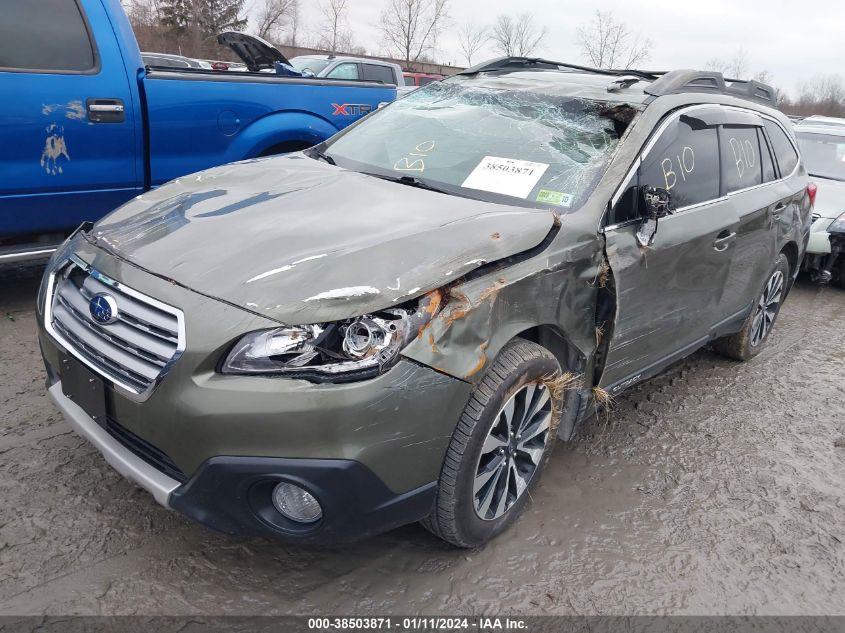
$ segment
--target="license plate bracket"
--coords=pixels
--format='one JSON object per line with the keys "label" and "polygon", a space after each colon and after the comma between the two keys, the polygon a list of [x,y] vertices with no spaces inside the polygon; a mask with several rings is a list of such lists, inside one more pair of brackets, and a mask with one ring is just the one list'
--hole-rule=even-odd
{"label": "license plate bracket", "polygon": [[106,399],[105,386],[103,380],[95,374],[85,365],[73,357],[65,356],[61,360],[60,375],[63,393],[76,404],[99,425],[105,428],[106,424]]}

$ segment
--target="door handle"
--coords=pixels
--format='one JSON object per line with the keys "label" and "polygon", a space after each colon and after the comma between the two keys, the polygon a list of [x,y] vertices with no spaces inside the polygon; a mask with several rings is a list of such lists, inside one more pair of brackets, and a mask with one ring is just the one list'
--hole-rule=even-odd
{"label": "door handle", "polygon": [[124,103],[121,99],[107,98],[88,98],[86,102],[88,118],[91,123],[119,123],[125,121],[125,107]]}
{"label": "door handle", "polygon": [[736,237],[736,232],[729,232],[724,231],[713,241],[713,248],[718,252],[723,252],[727,249],[730,244]]}
{"label": "door handle", "polygon": [[772,216],[775,218],[779,218],[787,207],[786,203],[781,202],[777,203],[772,212]]}

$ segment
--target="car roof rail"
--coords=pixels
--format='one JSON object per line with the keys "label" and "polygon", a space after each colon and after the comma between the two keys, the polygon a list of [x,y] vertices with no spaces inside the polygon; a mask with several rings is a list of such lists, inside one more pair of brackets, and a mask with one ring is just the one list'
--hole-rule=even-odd
{"label": "car roof rail", "polygon": [[692,93],[711,93],[729,95],[754,101],[775,107],[777,102],[776,90],[771,86],[755,80],[726,79],[721,72],[688,70],[669,71],[642,90],[648,94],[655,96],[663,96],[671,94]]}
{"label": "car roof rail", "polygon": [[555,61],[537,57],[507,56],[487,61],[457,73],[463,75],[472,75],[485,72],[529,70],[566,70],[611,76],[633,76],[652,81],[663,75],[664,71],[650,71],[631,69],[618,70],[612,69],[602,69]]}

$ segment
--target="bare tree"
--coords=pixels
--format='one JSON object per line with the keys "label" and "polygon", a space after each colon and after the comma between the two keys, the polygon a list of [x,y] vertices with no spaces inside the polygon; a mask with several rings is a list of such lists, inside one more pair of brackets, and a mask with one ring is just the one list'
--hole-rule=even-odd
{"label": "bare tree", "polygon": [[448,17],[448,0],[389,0],[381,15],[380,28],[385,46],[391,54],[404,61],[406,66],[417,61],[436,46],[438,37]]}
{"label": "bare tree", "polygon": [[285,44],[295,47],[298,46],[298,34],[301,21],[301,13],[300,0],[292,0],[292,4],[285,36],[283,40]]}
{"label": "bare tree", "polygon": [[583,54],[594,67],[601,68],[611,68],[628,69],[640,64],[649,58],[652,45],[651,41],[630,30],[624,23],[617,21],[612,12],[604,12],[596,9],[595,16],[589,24],[577,28],[577,40]]}
{"label": "bare tree", "polygon": [[539,28],[534,24],[534,19],[532,13],[522,13],[515,17],[503,14],[498,15],[490,33],[490,37],[496,50],[506,56],[527,56],[532,54],[541,44],[548,32],[546,26]]}
{"label": "bare tree", "polygon": [[461,26],[458,32],[458,39],[460,48],[466,60],[468,66],[472,66],[472,59],[476,54],[486,43],[490,37],[487,27],[471,22],[467,22]]}
{"label": "bare tree", "polygon": [[295,8],[296,0],[260,0],[259,6],[256,15],[256,34],[263,39],[272,40],[280,40],[283,29],[290,20],[293,12]]}
{"label": "bare tree", "polygon": [[794,103],[793,113],[805,115],[819,114],[828,116],[841,117],[845,116],[845,85],[842,75],[816,75],[807,82],[799,86],[799,94],[797,99]]}
{"label": "bare tree", "polygon": [[710,58],[705,64],[705,69],[720,72],[726,77],[734,79],[748,79],[749,69],[749,62],[748,53],[743,48],[739,48],[731,59]]}
{"label": "bare tree", "polygon": [[348,9],[348,0],[324,0],[320,6],[321,11],[323,15],[323,26],[321,30],[319,41],[320,47],[329,50],[333,54],[340,50],[342,44],[351,42],[351,34],[346,23],[346,16]]}

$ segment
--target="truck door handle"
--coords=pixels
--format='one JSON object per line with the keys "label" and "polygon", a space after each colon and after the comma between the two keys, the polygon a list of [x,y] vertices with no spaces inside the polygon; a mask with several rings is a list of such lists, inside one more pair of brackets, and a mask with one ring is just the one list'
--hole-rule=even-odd
{"label": "truck door handle", "polygon": [[121,99],[103,98],[88,98],[86,102],[88,118],[91,123],[119,123],[125,121],[125,107],[124,103]]}
{"label": "truck door handle", "polygon": [[776,218],[780,217],[786,208],[788,204],[781,202],[774,207],[772,213],[772,217]]}
{"label": "truck door handle", "polygon": [[730,244],[736,237],[736,232],[730,232],[724,231],[713,241],[713,248],[718,252],[723,252],[727,249]]}

